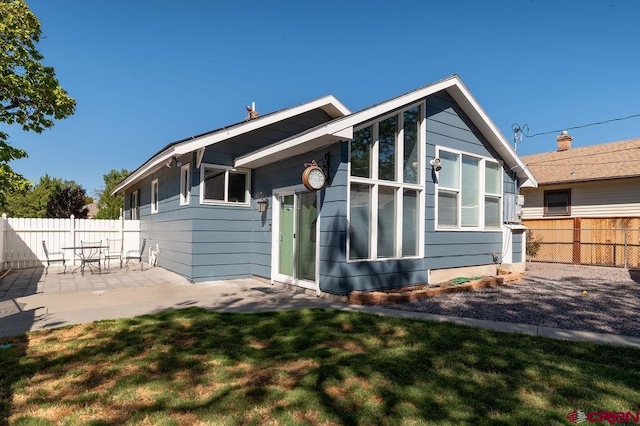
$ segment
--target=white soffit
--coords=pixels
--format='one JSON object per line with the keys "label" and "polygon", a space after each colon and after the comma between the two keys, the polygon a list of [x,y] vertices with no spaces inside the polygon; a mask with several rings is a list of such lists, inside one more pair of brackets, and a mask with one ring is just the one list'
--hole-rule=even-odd
{"label": "white soffit", "polygon": [[353,128],[349,127],[341,130],[334,131],[326,125],[322,125],[303,133],[284,140],[248,154],[237,158],[234,163],[234,167],[257,168],[278,161],[282,160],[341,141],[353,138]]}
{"label": "white soffit", "polygon": [[295,107],[278,112],[232,127],[227,130],[223,130],[180,144],[175,147],[175,151],[176,155],[182,155],[227,139],[244,134],[312,110],[318,108],[322,109],[333,118],[341,117],[351,112],[331,94],[320,99]]}

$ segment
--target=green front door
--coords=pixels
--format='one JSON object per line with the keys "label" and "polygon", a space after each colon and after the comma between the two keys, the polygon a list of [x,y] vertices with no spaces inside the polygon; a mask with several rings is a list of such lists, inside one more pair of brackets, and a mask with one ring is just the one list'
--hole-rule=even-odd
{"label": "green front door", "polygon": [[295,211],[294,204],[294,195],[288,195],[280,197],[280,222],[279,267],[279,273],[288,276],[293,276],[294,256],[294,215]]}
{"label": "green front door", "polygon": [[316,193],[308,192],[296,194],[297,231],[295,240],[296,244],[296,266],[297,278],[310,281],[315,281],[316,271],[316,234],[317,212],[317,198]]}
{"label": "green front door", "polygon": [[315,281],[316,273],[316,236],[318,215],[317,210],[317,197],[315,192],[301,192],[293,194],[280,196],[279,243],[279,274],[296,280]]}

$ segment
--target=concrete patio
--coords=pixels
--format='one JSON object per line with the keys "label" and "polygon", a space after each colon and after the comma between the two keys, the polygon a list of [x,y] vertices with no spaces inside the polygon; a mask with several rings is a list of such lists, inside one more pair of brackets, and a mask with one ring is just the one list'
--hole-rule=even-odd
{"label": "concrete patio", "polygon": [[162,268],[150,268],[146,267],[141,273],[139,266],[130,268],[129,273],[123,268],[113,267],[109,269],[103,269],[101,273],[96,272],[92,274],[88,269],[83,277],[79,270],[74,273],[70,272],[76,267],[68,266],[64,275],[62,266],[52,265],[46,276],[44,268],[29,268],[10,271],[2,280],[0,286],[0,300],[29,296],[35,294],[57,294],[113,290],[120,288],[128,288],[148,286],[153,286],[163,282],[179,284],[187,284],[185,279]]}
{"label": "concrete patio", "polygon": [[29,331],[45,329],[106,319],[124,318],[193,306],[225,312],[259,312],[313,307],[344,308],[345,304],[322,299],[305,293],[274,286],[265,281],[254,279],[226,280],[197,283],[190,283],[185,278],[159,267],[149,268],[145,265],[144,270],[131,268],[128,272],[123,269],[113,268],[94,274],[86,272],[84,278],[79,272],[62,274],[62,268],[50,267],[46,276],[42,267],[6,271],[0,280],[0,337],[14,335]]}

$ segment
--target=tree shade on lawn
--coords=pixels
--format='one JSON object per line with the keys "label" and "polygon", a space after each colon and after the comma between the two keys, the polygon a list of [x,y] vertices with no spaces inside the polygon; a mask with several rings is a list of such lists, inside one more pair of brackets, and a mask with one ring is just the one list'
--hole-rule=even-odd
{"label": "tree shade on lawn", "polygon": [[192,308],[131,319],[108,321],[31,333],[25,336],[0,340],[0,345],[12,344],[0,356],[0,416],[11,424],[326,424],[330,425],[411,424],[566,424],[566,414],[574,410],[635,411],[640,400],[640,350],[555,340],[516,334],[501,333],[451,324],[398,319],[362,313],[327,310],[304,310],[257,314],[223,314]]}

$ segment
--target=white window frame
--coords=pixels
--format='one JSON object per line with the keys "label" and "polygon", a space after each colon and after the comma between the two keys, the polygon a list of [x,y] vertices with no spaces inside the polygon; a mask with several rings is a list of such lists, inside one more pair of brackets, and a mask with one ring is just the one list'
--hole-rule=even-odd
{"label": "white window frame", "polygon": [[[485,186],[482,200],[483,204],[482,209],[484,229],[488,231],[493,230],[500,230],[503,223],[504,184],[504,172],[503,163],[494,159],[485,159],[482,169],[482,174],[486,173],[486,166],[487,162],[493,163],[499,165],[500,179],[500,193],[494,193],[488,192]],[[484,217],[485,208],[484,204],[488,197],[498,199],[499,212],[498,213],[498,227],[486,227],[486,217]],[[482,184],[486,185],[486,176],[483,176]]]}
{"label": "white window frame", "polygon": [[[471,153],[447,147],[440,146],[436,146],[436,157],[440,158],[440,152],[445,151],[452,154],[458,155],[460,167],[459,166],[458,175],[459,188],[454,188],[442,187],[442,190],[448,192],[457,192],[457,226],[439,226],[439,202],[440,184],[436,180],[435,189],[434,211],[435,227],[435,231],[464,231],[501,232],[501,225],[497,227],[485,227],[485,200],[487,196],[499,199],[499,221],[502,225],[504,184],[502,176],[504,172],[503,164],[494,158]],[[478,200],[479,204],[478,209],[478,226],[462,226],[461,196],[462,184],[462,156],[472,157],[478,160],[479,173],[478,180]],[[498,165],[501,172],[500,187],[500,193],[496,194],[486,192],[485,177],[486,165],[487,161]]]}
{"label": "white window frame", "polygon": [[[250,176],[251,170],[247,169],[234,168],[227,166],[206,163],[202,163],[200,169],[200,204],[209,205],[221,205],[236,206],[249,207],[251,202],[250,192],[250,184],[251,180]],[[217,169],[225,171],[224,196],[224,200],[208,200],[204,198],[205,188],[205,183],[204,181],[206,169]],[[238,202],[228,201],[229,177],[229,173],[244,174],[246,179],[245,186],[246,187],[245,194],[245,202]]]}
{"label": "white window frame", "polygon": [[180,182],[180,205],[182,206],[189,205],[190,201],[191,189],[191,183],[190,164],[188,163],[181,167]]}
{"label": "white window frame", "polygon": [[159,207],[159,188],[158,179],[154,179],[151,183],[151,213],[153,214],[158,213]]}
{"label": "white window frame", "polygon": [[139,189],[132,192],[130,198],[130,212],[129,214],[130,220],[139,220]]}
{"label": "white window frame", "polygon": [[[349,142],[348,158],[347,207],[346,263],[353,263],[373,261],[392,261],[424,258],[425,210],[425,177],[426,115],[426,103],[422,101],[407,106],[363,124],[354,128],[354,133],[371,125],[372,129],[371,139],[372,143],[370,158],[370,178],[351,176],[351,143]],[[351,202],[350,195],[352,183],[359,183],[371,186],[370,233],[369,237],[370,257],[366,259],[350,259],[350,220]],[[378,257],[378,192],[380,186],[391,187],[395,188],[396,194],[395,217],[396,221],[395,236],[395,255],[390,257]],[[396,181],[378,180],[379,154],[379,133],[378,123],[394,116],[398,117],[395,153],[396,163]],[[420,114],[417,147],[417,159],[418,183],[404,183],[404,171],[403,167],[404,151],[404,112],[416,107],[420,107]],[[417,255],[402,257],[403,219],[403,189],[417,190],[418,194],[418,243]]]}

